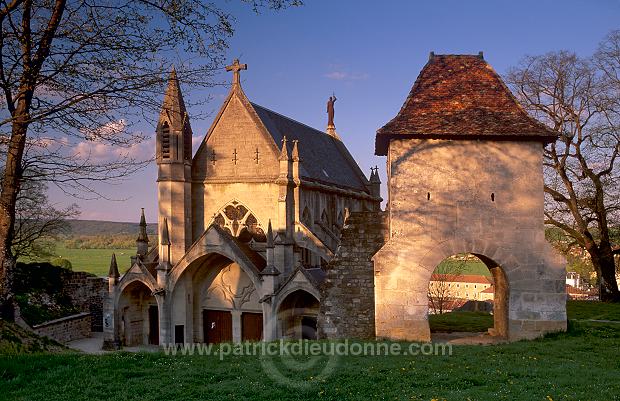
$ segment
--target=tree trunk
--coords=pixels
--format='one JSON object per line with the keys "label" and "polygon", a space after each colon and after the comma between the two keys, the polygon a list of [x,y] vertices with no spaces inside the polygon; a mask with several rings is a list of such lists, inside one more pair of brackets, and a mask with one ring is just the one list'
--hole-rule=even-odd
{"label": "tree trunk", "polygon": [[598,277],[599,287],[599,296],[601,301],[612,302],[620,302],[620,293],[616,278],[616,269],[615,262],[611,246],[603,243],[598,246],[586,246],[586,249],[590,255],[591,260]]}
{"label": "tree trunk", "polygon": [[14,309],[13,305],[12,282],[13,271],[17,262],[11,252],[11,245],[13,240],[15,220],[15,207],[22,175],[21,166],[30,117],[28,112],[29,108],[28,99],[21,98],[13,115],[14,118],[11,135],[7,151],[5,170],[0,193],[0,309],[1,317],[12,321]]}
{"label": "tree trunk", "polygon": [[614,258],[610,254],[610,257],[607,256],[600,258],[600,297],[601,301],[612,302],[620,302],[620,293],[616,278],[616,271]]}

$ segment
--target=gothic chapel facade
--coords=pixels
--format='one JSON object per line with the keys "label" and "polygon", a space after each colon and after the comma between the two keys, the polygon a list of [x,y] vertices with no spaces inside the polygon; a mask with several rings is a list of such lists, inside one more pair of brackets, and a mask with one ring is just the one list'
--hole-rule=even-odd
{"label": "gothic chapel facade", "polygon": [[159,244],[149,243],[144,215],[141,219],[138,251],[128,271],[121,276],[114,257],[110,267],[109,294],[104,313],[105,347],[190,342],[215,342],[286,338],[316,338],[316,325],[321,297],[319,287],[325,276],[324,268],[336,251],[344,221],[350,213],[380,209],[379,178],[375,170],[368,180],[337,135],[333,124],[322,132],[251,102],[242,89],[239,74],[246,66],[236,61],[226,69],[233,72],[233,82],[229,93],[196,153],[192,158],[192,130],[175,71],[171,72],[157,128],[156,155],[158,170],[158,216]]}

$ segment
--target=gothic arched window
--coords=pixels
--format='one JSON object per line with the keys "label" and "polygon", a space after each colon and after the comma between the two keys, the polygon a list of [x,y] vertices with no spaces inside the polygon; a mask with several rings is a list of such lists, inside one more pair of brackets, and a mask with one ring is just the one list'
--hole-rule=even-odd
{"label": "gothic arched window", "polygon": [[338,215],[337,222],[338,229],[341,229],[344,225],[344,219],[342,211],[340,211]]}
{"label": "gothic arched window", "polygon": [[258,242],[266,242],[266,236],[264,231],[255,216],[243,205],[236,201],[233,201],[221,210],[214,218],[214,223],[221,227],[233,236],[237,237],[244,242],[248,242],[251,240]]}
{"label": "gothic arched window", "polygon": [[325,208],[322,212],[321,217],[321,222],[325,227],[329,227],[329,219],[326,211]]}
{"label": "gothic arched window", "polygon": [[302,223],[307,227],[311,227],[312,225],[312,220],[310,212],[307,206],[306,206],[303,211],[302,214]]}
{"label": "gothic arched window", "polygon": [[170,157],[170,128],[168,122],[164,122],[162,125],[161,130],[161,155],[163,159],[169,159]]}
{"label": "gothic arched window", "polygon": [[183,137],[184,145],[184,156],[185,160],[191,160],[192,156],[192,133],[189,127],[189,123],[187,120],[187,113],[185,114],[184,131],[184,139]]}

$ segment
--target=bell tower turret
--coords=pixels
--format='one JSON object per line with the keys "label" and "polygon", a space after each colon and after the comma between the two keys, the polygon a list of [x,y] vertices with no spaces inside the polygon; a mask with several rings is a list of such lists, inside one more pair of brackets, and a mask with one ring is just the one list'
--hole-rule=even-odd
{"label": "bell tower turret", "polygon": [[185,253],[192,242],[191,229],[191,174],[192,152],[192,132],[180,87],[176,71],[173,66],[169,79],[157,127],[156,158],[158,169],[158,198],[159,210],[158,225],[160,239],[162,234],[163,221],[165,217],[168,223],[170,240],[172,244],[170,250],[170,262],[173,266]]}

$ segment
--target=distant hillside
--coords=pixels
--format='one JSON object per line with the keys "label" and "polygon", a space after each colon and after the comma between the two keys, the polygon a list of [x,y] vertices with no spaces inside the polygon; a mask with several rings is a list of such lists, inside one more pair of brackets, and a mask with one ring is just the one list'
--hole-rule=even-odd
{"label": "distant hillside", "polygon": [[[75,236],[87,236],[110,235],[128,234],[133,235],[138,233],[139,229],[139,223],[103,221],[89,220],[69,220],[71,231],[68,235]],[[157,224],[147,224],[147,233],[150,234],[156,235],[157,231]]]}

